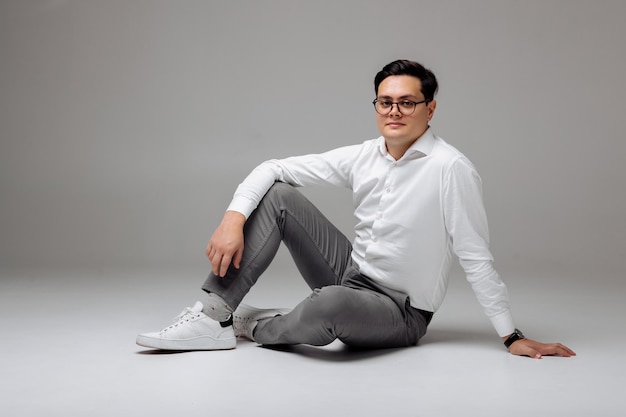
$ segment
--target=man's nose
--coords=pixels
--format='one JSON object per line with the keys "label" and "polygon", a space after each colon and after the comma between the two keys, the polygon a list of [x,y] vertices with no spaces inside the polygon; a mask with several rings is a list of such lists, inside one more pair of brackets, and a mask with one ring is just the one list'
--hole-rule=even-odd
{"label": "man's nose", "polygon": [[[399,103],[393,103],[391,104],[391,108],[389,114],[390,115],[402,115],[402,111],[401,113],[399,106]],[[396,110],[394,111],[394,105]]]}

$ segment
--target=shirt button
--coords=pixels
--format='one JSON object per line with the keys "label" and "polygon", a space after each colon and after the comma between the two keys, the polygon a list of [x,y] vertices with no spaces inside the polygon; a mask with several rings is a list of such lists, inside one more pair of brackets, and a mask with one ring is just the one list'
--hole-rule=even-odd
{"label": "shirt button", "polygon": [[391,192],[391,188],[387,188],[385,191],[387,192],[385,193],[390,193]]}
{"label": "shirt button", "polygon": [[372,237],[372,241],[375,242],[379,241],[378,240],[377,237]]}

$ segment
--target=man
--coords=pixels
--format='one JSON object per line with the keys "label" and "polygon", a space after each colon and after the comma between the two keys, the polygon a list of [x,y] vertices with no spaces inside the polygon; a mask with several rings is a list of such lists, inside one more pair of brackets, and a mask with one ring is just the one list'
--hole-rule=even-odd
{"label": "man", "polygon": [[[433,73],[416,62],[401,60],[386,65],[375,77],[375,106],[380,137],[358,145],[343,147],[321,154],[266,161],[257,167],[238,187],[221,223],[209,241],[206,252],[212,266],[212,272],[202,287],[207,295],[204,301],[184,310],[172,324],[159,332],[139,334],[137,344],[148,347],[178,350],[209,350],[235,348],[237,335],[264,344],[298,344],[325,345],[337,339],[350,346],[381,348],[416,345],[425,332],[432,317],[443,301],[453,252],[457,255],[478,300],[510,353],[538,358],[544,355],[573,356],[575,352],[560,344],[546,344],[527,339],[516,329],[510,312],[506,288],[492,265],[492,256],[488,248],[487,222],[482,200],[481,180],[472,164],[464,155],[435,135],[429,125],[436,108],[437,80]],[[261,310],[241,304],[243,298],[272,260],[281,241],[287,246],[301,274],[313,292],[291,311]],[[352,189],[356,220],[356,238],[351,244],[295,187],[328,184]]]}

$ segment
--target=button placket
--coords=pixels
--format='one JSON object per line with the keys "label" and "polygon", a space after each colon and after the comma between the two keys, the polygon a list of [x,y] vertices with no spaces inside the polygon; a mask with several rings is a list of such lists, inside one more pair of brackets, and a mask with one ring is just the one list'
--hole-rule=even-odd
{"label": "button placket", "polygon": [[379,243],[379,238],[377,232],[381,228],[380,221],[383,219],[385,210],[389,204],[390,195],[394,189],[393,185],[394,181],[394,169],[399,164],[395,161],[389,164],[389,168],[385,176],[385,181],[383,187],[383,192],[380,198],[377,210],[372,224],[372,228],[371,243]]}

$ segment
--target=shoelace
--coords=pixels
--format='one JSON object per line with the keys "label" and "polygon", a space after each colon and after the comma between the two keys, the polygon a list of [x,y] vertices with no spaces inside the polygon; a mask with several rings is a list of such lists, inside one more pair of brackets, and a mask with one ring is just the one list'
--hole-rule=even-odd
{"label": "shoelace", "polygon": [[173,319],[173,323],[167,327],[160,332],[165,332],[170,329],[172,329],[182,324],[191,320],[191,319],[200,317],[200,314],[192,309],[191,307],[186,307],[178,316]]}

